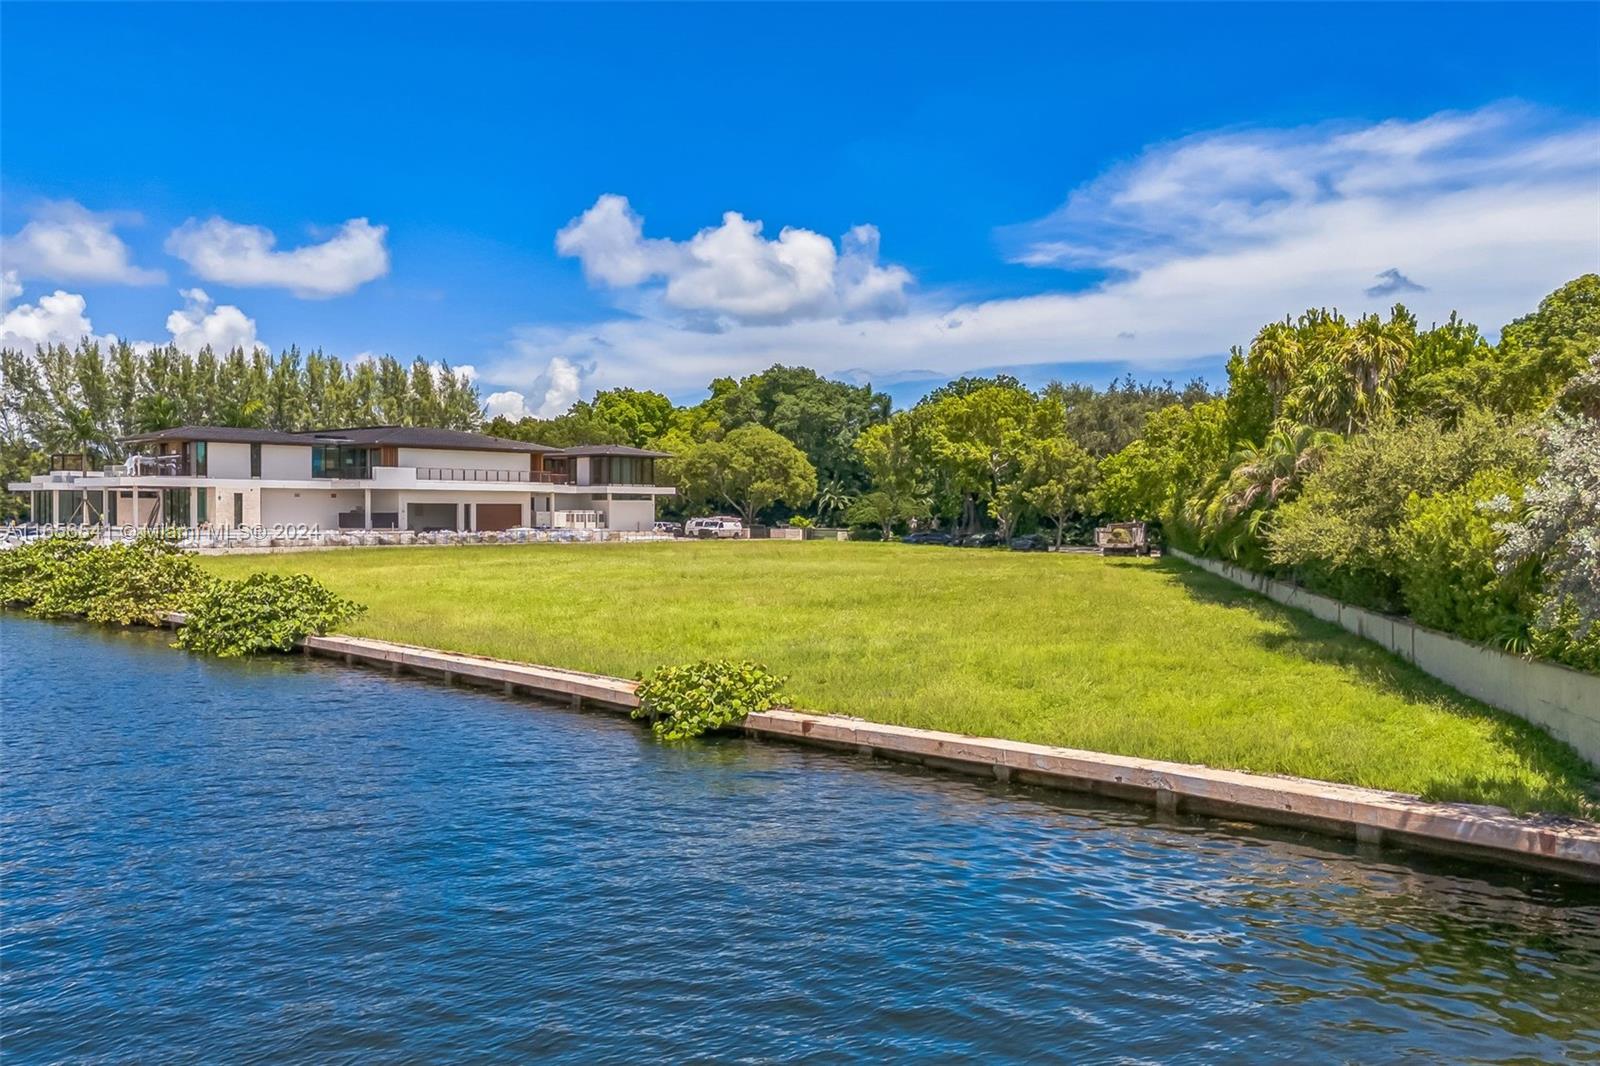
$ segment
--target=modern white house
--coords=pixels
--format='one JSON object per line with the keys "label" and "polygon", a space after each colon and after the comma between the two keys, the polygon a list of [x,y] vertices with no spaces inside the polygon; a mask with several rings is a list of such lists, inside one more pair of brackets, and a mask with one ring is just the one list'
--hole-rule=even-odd
{"label": "modern white house", "polygon": [[520,527],[647,531],[653,526],[658,498],[674,494],[673,488],[656,484],[655,461],[668,453],[612,445],[557,448],[466,432],[428,428],[388,426],[294,432],[203,426],[185,426],[124,438],[131,455],[122,465],[92,470],[82,454],[53,455],[50,472],[8,486],[11,491],[30,493],[34,521],[45,524],[192,528],[219,531],[285,527],[331,530],[496,531]]}

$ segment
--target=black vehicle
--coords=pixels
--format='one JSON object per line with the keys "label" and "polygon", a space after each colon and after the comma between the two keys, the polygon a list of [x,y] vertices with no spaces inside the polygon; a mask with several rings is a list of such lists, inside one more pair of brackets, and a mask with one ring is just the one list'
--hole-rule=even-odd
{"label": "black vehicle", "polygon": [[929,544],[950,546],[954,541],[950,534],[938,531],[920,531],[901,538],[901,543],[912,544]]}
{"label": "black vehicle", "polygon": [[1005,543],[998,533],[991,531],[979,533],[970,533],[961,536],[954,541],[956,546],[961,547],[989,548],[999,546]]}
{"label": "black vehicle", "polygon": [[1051,542],[1047,536],[1036,533],[1030,535],[1013,538],[1009,543],[1009,549],[1013,551],[1048,551]]}

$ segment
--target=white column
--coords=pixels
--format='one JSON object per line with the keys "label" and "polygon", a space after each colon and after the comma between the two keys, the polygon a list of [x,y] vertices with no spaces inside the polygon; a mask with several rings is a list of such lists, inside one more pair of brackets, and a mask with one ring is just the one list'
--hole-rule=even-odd
{"label": "white column", "polygon": [[459,501],[456,505],[456,526],[458,532],[465,532],[465,505]]}
{"label": "white column", "polygon": [[369,488],[363,490],[364,494],[364,502],[363,506],[364,520],[364,529],[369,531],[373,528],[372,515],[372,490]]}
{"label": "white column", "polygon": [[532,497],[528,496],[523,498],[521,502],[521,520],[520,524],[524,527],[528,527],[532,525],[531,516]]}
{"label": "white column", "polygon": [[189,520],[189,526],[197,530],[200,524],[199,515],[199,499],[202,489],[196,487],[191,489],[191,494]]}

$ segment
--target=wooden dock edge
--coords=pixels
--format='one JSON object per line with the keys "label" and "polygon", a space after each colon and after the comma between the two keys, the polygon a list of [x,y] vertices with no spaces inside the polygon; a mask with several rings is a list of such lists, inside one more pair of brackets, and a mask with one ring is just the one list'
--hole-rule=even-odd
{"label": "wooden dock edge", "polygon": [[[776,709],[748,715],[742,730],[751,737],[859,753],[985,777],[1147,803],[1164,812],[1212,816],[1306,829],[1375,846],[1394,846],[1561,874],[1600,883],[1600,824],[1579,819],[1549,816],[1524,817],[1486,805],[1430,802],[1405,794],[1307,779],[1265,775],[877,723],[846,717]],[[305,653],[369,666],[559,701],[578,709],[591,708],[625,713],[638,706],[637,681],[357,637],[308,637],[300,644]],[[182,624],[177,615],[167,617],[168,624]]]}

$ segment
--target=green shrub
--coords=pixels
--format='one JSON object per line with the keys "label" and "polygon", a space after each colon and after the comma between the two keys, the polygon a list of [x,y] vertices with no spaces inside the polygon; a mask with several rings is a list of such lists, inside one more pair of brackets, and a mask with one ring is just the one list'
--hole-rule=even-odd
{"label": "green shrub", "polygon": [[[1537,657],[1544,658],[1593,673],[1600,673],[1600,625],[1582,626],[1580,612],[1575,603],[1569,600],[1551,604],[1549,611],[1540,610],[1530,635],[1532,653]],[[1541,608],[1553,598],[1541,597]]]}
{"label": "green shrub", "polygon": [[65,533],[0,553],[0,601],[41,617],[81,617],[100,624],[157,623],[166,612],[180,609],[185,596],[203,582],[203,573],[193,559],[156,536],[143,536],[131,543],[97,547],[81,536]]}
{"label": "green shrub", "polygon": [[75,534],[59,534],[0,552],[0,603],[44,616],[74,612],[58,610],[58,605],[70,597],[72,592],[61,580],[64,574],[77,572],[85,565],[85,556],[96,550],[86,538]]}
{"label": "green shrub", "polygon": [[85,613],[87,620],[101,624],[158,624],[166,613],[183,609],[189,595],[206,582],[206,575],[193,558],[168,542],[152,537],[142,537],[131,544],[121,544],[99,549],[93,557],[98,566],[96,592]]}
{"label": "green shrub", "polygon": [[1529,650],[1528,630],[1538,581],[1536,568],[1531,562],[1501,573],[1495,562],[1504,537],[1495,527],[1500,516],[1485,509],[1484,503],[1498,496],[1514,499],[1521,497],[1521,479],[1506,471],[1485,471],[1473,477],[1464,488],[1423,498],[1413,493],[1404,504],[1404,517],[1396,537],[1399,586],[1407,611],[1420,624],[1520,652]]}
{"label": "green shrub", "polygon": [[659,667],[642,678],[637,692],[642,705],[631,713],[636,718],[650,718],[655,735],[668,740],[686,739],[738,723],[749,713],[765,710],[779,703],[785,679],[771,674],[764,668],[749,661],[703,660],[692,664]]}
{"label": "green shrub", "polygon": [[178,630],[178,646],[223,657],[236,657],[266,650],[287,651],[307,635],[322,634],[356,617],[365,607],[340,597],[306,574],[280,575],[256,573],[240,581],[208,580],[186,602],[187,622]]}
{"label": "green shrub", "polygon": [[815,522],[812,518],[802,515],[793,515],[788,520],[788,525],[793,528],[810,528],[814,526]]}

